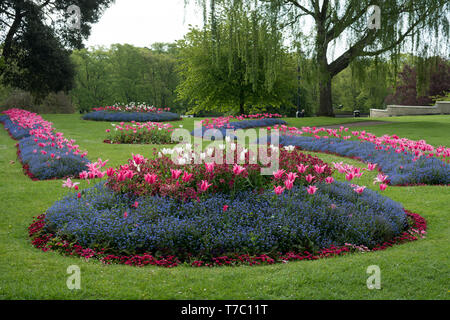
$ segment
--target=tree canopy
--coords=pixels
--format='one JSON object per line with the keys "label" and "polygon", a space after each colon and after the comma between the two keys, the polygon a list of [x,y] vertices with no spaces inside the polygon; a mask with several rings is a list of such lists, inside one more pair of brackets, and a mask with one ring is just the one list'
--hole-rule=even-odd
{"label": "tree canopy", "polygon": [[[319,115],[334,116],[332,100],[332,79],[351,64],[362,58],[389,56],[394,60],[398,57],[403,49],[408,47],[412,53],[424,56],[428,54],[436,55],[439,50],[448,52],[449,44],[449,9],[450,3],[446,0],[425,0],[421,1],[409,0],[382,1],[372,0],[252,0],[201,0],[195,2],[203,4],[206,19],[209,13],[212,29],[219,19],[222,8],[231,8],[241,5],[259,13],[274,28],[286,28],[299,48],[304,52],[310,52],[315,61],[319,94]],[[371,28],[375,4],[380,10],[380,14],[375,20],[379,25],[375,28]],[[333,58],[333,51],[339,43],[345,43],[345,48],[339,56]]]}
{"label": "tree canopy", "polygon": [[[91,24],[97,22],[102,13],[114,0],[107,0],[94,1],[88,0],[42,0],[38,1],[20,0],[3,0],[0,4],[0,40],[2,40],[0,62],[0,72],[1,80],[4,84],[9,85],[29,91],[39,97],[45,97],[49,92],[71,89],[74,73],[74,69],[69,57],[71,48],[82,48],[82,40],[90,36]],[[79,28],[73,28],[73,14],[68,8],[75,5],[80,9]]]}

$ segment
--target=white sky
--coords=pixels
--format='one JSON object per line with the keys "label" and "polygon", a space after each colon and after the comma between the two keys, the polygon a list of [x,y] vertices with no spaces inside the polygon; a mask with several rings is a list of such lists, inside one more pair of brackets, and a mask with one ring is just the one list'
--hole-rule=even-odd
{"label": "white sky", "polygon": [[152,43],[159,42],[173,42],[182,38],[188,32],[189,24],[202,26],[203,22],[203,14],[202,9],[194,4],[194,1],[185,8],[184,5],[184,0],[117,0],[103,14],[98,23],[93,25],[89,39],[85,42],[86,46],[109,46],[115,43],[126,43],[141,47],[149,47]]}

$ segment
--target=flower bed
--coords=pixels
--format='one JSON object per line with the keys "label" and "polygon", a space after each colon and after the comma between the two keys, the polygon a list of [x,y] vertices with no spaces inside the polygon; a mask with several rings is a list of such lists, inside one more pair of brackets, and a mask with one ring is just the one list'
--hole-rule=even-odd
{"label": "flower bed", "polygon": [[425,234],[426,223],[420,216],[405,212],[399,204],[368,189],[358,196],[347,183],[321,184],[317,193],[313,197],[300,187],[294,187],[290,192],[275,198],[271,192],[255,193],[245,191],[233,197],[221,194],[216,194],[203,201],[185,203],[182,207],[175,199],[156,197],[131,198],[113,192],[102,184],[83,191],[81,197],[71,194],[54,204],[49,210],[30,226],[29,230],[35,246],[44,250],[57,250],[66,254],[90,258],[97,258],[106,263],[114,262],[140,266],[148,264],[172,267],[184,262],[194,266],[203,266],[245,264],[251,265],[299,260],[309,260],[361,251],[372,251],[381,250],[398,243],[415,240]]}
{"label": "flower bed", "polygon": [[95,111],[86,114],[81,117],[85,120],[101,121],[120,122],[129,122],[133,121],[140,122],[154,122],[173,121],[181,119],[179,115],[175,113],[169,112],[159,112],[161,113],[153,112],[119,112],[99,111]]}
{"label": "flower bed", "polygon": [[227,132],[227,130],[234,130],[254,128],[263,127],[269,127],[277,125],[286,125],[286,121],[276,118],[270,117],[266,118],[263,116],[259,119],[241,120],[245,118],[236,118],[241,121],[237,121],[229,122],[230,118],[219,118],[203,120],[202,122],[202,126],[194,129],[191,133],[191,135],[199,137],[204,137],[206,131],[208,130],[214,137],[210,140],[214,140],[216,136],[217,137],[224,137],[228,136],[232,138],[236,137],[233,132]]}
{"label": "flower bed", "polygon": [[328,152],[342,156],[356,158],[366,162],[377,163],[380,169],[389,176],[388,183],[392,185],[410,185],[414,184],[447,185],[450,183],[450,165],[435,157],[424,157],[416,158],[416,156],[407,151],[399,152],[394,148],[386,148],[380,147],[373,143],[366,141],[357,141],[332,138],[324,139],[318,139],[313,137],[293,136],[281,136],[279,142],[283,145],[294,145],[299,147],[304,150],[324,152]]}
{"label": "flower bed", "polygon": [[85,157],[88,152],[81,153],[79,146],[74,144],[74,140],[68,140],[64,138],[62,133],[54,131],[52,124],[42,119],[39,115],[20,109],[11,109],[4,112],[6,115],[1,117],[0,121],[4,124],[5,128],[13,138],[19,140],[18,146],[18,156],[23,166],[26,173],[34,180],[41,180],[77,176],[84,170],[89,162]]}
{"label": "flower bed", "polygon": [[[332,174],[332,168],[318,158],[298,152],[298,149],[287,150],[283,149],[279,150],[279,170],[273,175],[261,175],[261,165],[257,162],[251,163],[252,152],[236,145],[235,155],[232,161],[233,165],[227,162],[227,154],[221,153],[219,149],[211,149],[205,153],[198,154],[187,145],[184,149],[176,149],[161,150],[164,152],[173,151],[169,156],[161,154],[154,159],[147,159],[139,155],[134,155],[126,165],[122,165],[117,169],[111,168],[107,169],[108,181],[108,186],[117,193],[130,194],[137,196],[148,195],[166,196],[184,201],[197,200],[213,193],[235,194],[240,191],[247,190],[260,191],[266,189],[272,189],[286,180],[292,181],[293,185],[303,186],[314,181],[314,183],[323,181]],[[90,173],[86,172],[82,173],[82,177],[96,177],[100,171],[94,168]],[[271,157],[271,149],[267,147],[266,153]],[[199,164],[196,159],[202,160]],[[237,165],[240,161],[243,165]]]}
{"label": "flower bed", "polygon": [[125,105],[117,103],[111,106],[99,107],[95,107],[91,109],[94,111],[98,111],[121,112],[143,112],[147,113],[149,112],[156,113],[169,112],[171,108],[159,108],[145,104],[146,103],[139,103],[137,104],[133,102],[129,104]]}
{"label": "flower bed", "polygon": [[125,124],[122,121],[119,125],[111,124],[115,128],[112,130],[108,129],[105,131],[109,134],[107,138],[104,142],[106,143],[125,144],[168,144],[172,143],[171,138],[171,132],[173,132],[173,126],[170,124],[164,124],[151,122],[141,123],[133,121],[131,125]]}

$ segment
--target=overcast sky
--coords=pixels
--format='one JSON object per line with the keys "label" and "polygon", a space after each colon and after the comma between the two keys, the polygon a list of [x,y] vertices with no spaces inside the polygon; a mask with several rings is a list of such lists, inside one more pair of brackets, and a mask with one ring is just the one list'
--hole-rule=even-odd
{"label": "overcast sky", "polygon": [[181,39],[188,32],[189,24],[201,26],[203,23],[203,14],[200,7],[191,4],[185,9],[184,4],[184,0],[117,0],[104,13],[99,22],[93,25],[90,37],[85,44],[88,46],[108,46],[114,43],[128,43],[137,46],[144,47],[148,47],[155,42],[171,42]]}

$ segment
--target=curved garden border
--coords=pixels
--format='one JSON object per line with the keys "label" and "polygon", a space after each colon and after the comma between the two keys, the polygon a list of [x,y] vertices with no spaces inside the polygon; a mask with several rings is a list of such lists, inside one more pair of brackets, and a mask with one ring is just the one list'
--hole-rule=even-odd
{"label": "curved garden border", "polygon": [[[352,252],[361,252],[378,251],[386,249],[395,245],[417,240],[425,235],[427,227],[426,220],[419,215],[404,209],[405,213],[413,222],[409,229],[398,236],[386,242],[381,243],[370,250],[355,246],[349,245],[322,249],[315,255],[307,251],[301,252],[293,252],[279,253],[278,256],[273,257],[263,254],[262,255],[250,256],[245,254],[232,256],[222,256],[212,258],[210,262],[195,260],[188,264],[193,267],[203,267],[245,265],[253,266],[256,265],[280,263],[286,263],[290,261],[313,260],[324,258],[334,257],[348,254]],[[90,248],[84,248],[77,243],[57,239],[54,234],[41,232],[45,226],[45,214],[38,216],[28,228],[29,235],[32,240],[32,246],[40,249],[45,252],[50,251],[57,251],[69,256],[83,257],[87,260],[91,259],[96,259],[106,264],[116,263],[134,266],[138,266],[153,265],[167,267],[175,267],[183,263],[175,256],[169,256],[157,258],[150,254],[122,256],[106,254],[104,250],[97,250]]]}

